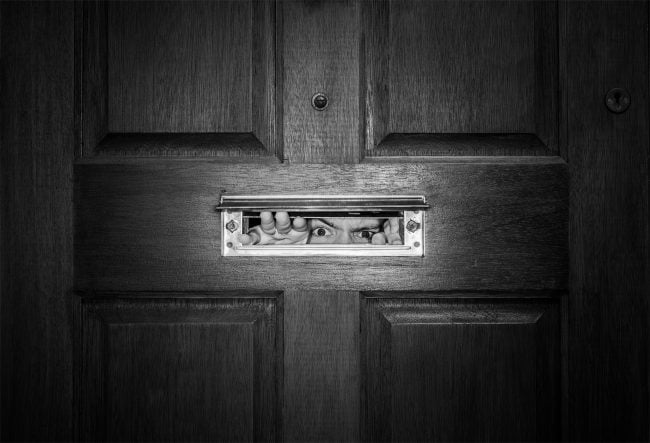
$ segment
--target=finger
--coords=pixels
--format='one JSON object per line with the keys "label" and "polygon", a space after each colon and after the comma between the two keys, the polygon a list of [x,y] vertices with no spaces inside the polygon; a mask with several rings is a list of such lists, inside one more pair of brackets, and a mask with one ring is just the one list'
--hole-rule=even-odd
{"label": "finger", "polygon": [[402,244],[402,240],[399,231],[399,218],[389,218],[384,224],[384,231],[386,235],[386,243],[393,245],[397,245]]}
{"label": "finger", "polygon": [[240,234],[237,236],[238,240],[243,244],[241,245],[254,245],[260,242],[260,237],[256,232],[252,231],[247,234]]}
{"label": "finger", "polygon": [[371,243],[375,245],[382,245],[386,244],[387,240],[385,234],[380,232],[378,233],[377,233],[372,236]]}
{"label": "finger", "polygon": [[275,226],[278,232],[282,234],[287,234],[291,229],[291,222],[288,212],[277,212],[275,216]]}
{"label": "finger", "polygon": [[307,222],[305,218],[301,217],[296,217],[293,222],[293,229],[298,232],[304,232],[308,230]]}
{"label": "finger", "polygon": [[272,235],[276,232],[276,228],[274,219],[272,213],[268,211],[263,211],[260,213],[261,223],[261,228],[263,232],[267,234]]}
{"label": "finger", "polygon": [[388,218],[384,223],[384,231],[390,234],[399,233],[399,218],[393,218]]}
{"label": "finger", "polygon": [[250,235],[246,234],[239,234],[237,237],[238,241],[243,245],[247,245],[252,244],[252,239]]}

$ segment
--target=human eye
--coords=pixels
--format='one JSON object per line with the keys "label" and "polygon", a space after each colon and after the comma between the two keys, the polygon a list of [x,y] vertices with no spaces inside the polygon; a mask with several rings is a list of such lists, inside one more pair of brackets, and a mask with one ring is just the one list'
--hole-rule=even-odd
{"label": "human eye", "polygon": [[353,235],[354,236],[358,238],[367,240],[371,240],[373,236],[377,231],[369,230],[360,230],[354,232]]}
{"label": "human eye", "polygon": [[332,232],[327,228],[322,226],[314,228],[311,232],[311,235],[315,237],[324,237],[331,236]]}

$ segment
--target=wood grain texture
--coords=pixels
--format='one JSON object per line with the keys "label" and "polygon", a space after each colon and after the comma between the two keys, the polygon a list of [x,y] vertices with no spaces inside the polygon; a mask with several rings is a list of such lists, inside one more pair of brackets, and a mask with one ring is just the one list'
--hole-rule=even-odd
{"label": "wood grain texture", "polygon": [[362,297],[362,360],[364,387],[364,439],[370,441],[554,441],[560,438],[560,322],[557,302],[553,300],[473,299],[435,298],[435,293],[413,299],[373,298]]}
{"label": "wood grain texture", "polygon": [[94,149],[107,134],[109,124],[108,91],[107,16],[107,3],[103,1],[96,1],[92,2],[80,2],[77,6],[80,11],[81,24],[77,23],[77,29],[79,29],[77,45],[81,50],[81,56],[76,61],[76,67],[78,74],[78,86],[80,90],[79,105],[77,111],[80,115],[77,130],[81,132],[80,143],[77,150],[77,156],[92,155]]}
{"label": "wood grain texture", "polygon": [[390,100],[391,116],[389,132],[455,132],[495,132],[530,133],[535,131],[534,116],[535,65],[534,52],[534,5],[529,2],[453,2],[403,1],[390,2]]}
{"label": "wood grain texture", "polygon": [[[311,0],[304,2],[287,2],[282,4],[283,36],[282,44],[283,74],[283,115],[284,159],[292,163],[357,163],[360,158],[360,141],[361,137],[359,77],[359,2],[351,0],[339,1]],[[329,99],[328,107],[323,111],[316,111],[311,104],[312,95],[319,92],[326,94]]]}
{"label": "wood grain texture", "polygon": [[270,155],[259,140],[251,133],[233,133],[155,134],[132,133],[130,134],[110,134],[102,140],[95,150],[95,157],[111,157],[115,156],[138,157],[253,157],[261,157]]}
{"label": "wood grain texture", "polygon": [[[348,290],[369,289],[424,289],[499,288],[560,289],[566,287],[567,188],[566,164],[555,158],[538,156],[535,163],[519,163],[517,158],[489,163],[483,157],[479,163],[416,163],[343,165],[225,165],[195,162],[159,162],[117,165],[76,165],[76,172],[76,281],[78,289],[139,289],[143,290],[260,287],[282,289],[289,283],[293,287]],[[220,256],[220,217],[214,208],[223,192],[230,194],[260,195],[269,194],[380,194],[424,195],[432,206],[426,215],[425,258],[395,258],[314,258],[308,261],[298,258],[224,258]]]}
{"label": "wood grain texture", "polygon": [[81,441],[275,441],[278,416],[277,355],[281,353],[276,298],[170,298],[167,294],[141,299],[125,293],[121,297],[115,295],[101,298],[85,298],[80,301],[81,319],[80,329]]}
{"label": "wood grain texture", "polygon": [[541,141],[535,134],[466,134],[390,134],[382,140],[378,147],[368,152],[367,156],[517,156],[550,155],[554,154]]}
{"label": "wood grain texture", "polygon": [[291,289],[284,293],[284,394],[283,425],[285,441],[359,441],[359,299],[357,291],[327,291]]}
{"label": "wood grain texture", "polygon": [[2,360],[1,413],[2,441],[72,440],[72,364],[71,303],[68,295],[72,285],[72,241],[73,231],[72,188],[72,162],[74,154],[74,3],[2,2],[0,6],[2,71],[1,130],[1,229],[2,235],[0,251],[2,308],[1,316]]}
{"label": "wood grain texture", "polygon": [[281,109],[276,102],[278,93],[276,89],[278,82],[276,71],[276,50],[277,42],[276,31],[277,27],[276,20],[276,2],[267,0],[252,0],[252,39],[251,106],[252,131],[267,150],[279,159],[283,157],[282,152],[281,133],[278,134],[278,115],[277,109]]}
{"label": "wood grain texture", "polygon": [[[631,2],[568,2],[563,5],[562,22],[563,40],[566,44],[564,89],[566,93],[565,126],[571,175],[570,266],[569,332],[570,406],[571,440],[594,440],[641,441],[649,439],[648,418],[648,156],[648,2]],[[631,107],[623,114],[611,114],[604,105],[605,94],[613,87],[623,87],[631,93]]]}
{"label": "wood grain texture", "polygon": [[560,113],[559,100],[560,94],[559,83],[558,10],[558,1],[533,1],[534,15],[535,95],[534,99],[535,107],[535,118],[534,116],[536,134],[548,149],[557,154],[559,153],[559,141]]}
{"label": "wood grain texture", "polygon": [[[390,132],[395,134],[500,133],[535,133],[552,152],[557,153],[558,103],[557,71],[558,67],[557,32],[557,6],[555,2],[539,1],[524,2],[502,1],[495,2],[473,1],[395,1],[373,0],[364,3],[364,29],[365,139],[368,156]],[[456,155],[484,155],[480,143],[474,151],[469,144]],[[437,155],[435,149],[423,155]],[[506,155],[520,155],[516,151]]]}
{"label": "wood grain texture", "polygon": [[[253,133],[269,154],[281,156],[276,134],[275,5],[269,1],[236,1],[198,2],[84,2],[80,5],[78,46],[82,48],[78,62],[81,144],[77,155],[97,155],[96,148],[108,133],[221,133],[227,138],[230,133]],[[164,146],[139,149],[134,155],[161,156],[191,155],[228,156],[241,151],[233,150],[224,145],[217,145],[206,153],[204,144],[173,149]],[[257,142],[245,148],[245,154],[258,149]],[[119,149],[110,154],[122,155]]]}
{"label": "wood grain texture", "polygon": [[385,138],[389,131],[390,121],[389,91],[390,85],[389,73],[390,21],[390,11],[389,2],[384,0],[367,0],[362,3],[363,60],[362,69],[365,88],[362,92],[364,96],[365,143],[364,148],[367,156]]}
{"label": "wood grain texture", "polygon": [[251,114],[252,24],[251,2],[231,1],[161,2],[113,2],[108,4],[108,80],[110,93],[108,98],[109,132],[249,132],[252,128]]}

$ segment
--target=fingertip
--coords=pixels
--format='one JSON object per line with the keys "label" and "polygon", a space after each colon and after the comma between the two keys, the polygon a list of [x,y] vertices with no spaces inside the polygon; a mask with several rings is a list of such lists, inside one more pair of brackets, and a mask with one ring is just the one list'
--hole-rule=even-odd
{"label": "fingertip", "polygon": [[376,234],[372,236],[371,243],[375,245],[383,245],[387,243],[387,241],[386,236],[382,233],[376,233]]}
{"label": "fingertip", "polygon": [[288,233],[291,229],[291,221],[288,212],[277,212],[275,216],[276,226],[277,231],[283,234]]}
{"label": "fingertip", "polygon": [[243,245],[254,245],[259,243],[261,239],[260,235],[256,232],[255,231],[251,231],[247,234],[239,234],[237,238],[242,244]]}
{"label": "fingertip", "polygon": [[306,219],[302,217],[296,217],[293,222],[293,226],[294,230],[301,232],[305,232],[308,228]]}
{"label": "fingertip", "polygon": [[250,235],[246,234],[239,234],[237,237],[238,241],[243,245],[248,245],[252,243],[252,239]]}
{"label": "fingertip", "polygon": [[260,224],[262,230],[266,233],[270,235],[274,234],[276,229],[275,225],[275,221],[273,215],[270,211],[261,211],[260,214],[261,223]]}

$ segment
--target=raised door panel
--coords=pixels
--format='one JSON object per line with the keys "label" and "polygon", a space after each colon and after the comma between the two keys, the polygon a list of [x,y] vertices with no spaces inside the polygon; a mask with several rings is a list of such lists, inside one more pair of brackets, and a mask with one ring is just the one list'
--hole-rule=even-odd
{"label": "raised door panel", "polygon": [[251,30],[251,2],[213,2],[108,2],[108,86],[109,132],[246,132],[251,126],[250,114]]}
{"label": "raised door panel", "polygon": [[557,152],[558,90],[557,1],[466,1],[370,0],[363,3],[363,25],[365,37],[366,155],[402,156],[407,155],[546,155]]}
{"label": "raised door panel", "polygon": [[559,303],[553,299],[533,300],[451,298],[391,298],[389,293],[373,299],[378,294],[367,294],[362,301],[362,360],[364,388],[364,437],[371,441],[399,440],[408,441],[504,441],[555,440],[560,437],[561,395],[560,386],[560,332]]}
{"label": "raised door panel", "polygon": [[110,298],[81,299],[81,324],[78,329],[80,336],[80,436],[83,441],[99,440],[114,441],[270,441],[276,439],[278,359],[278,316],[275,298],[228,298],[181,298],[157,299],[121,298],[113,293]]}
{"label": "raised door panel", "polygon": [[81,143],[80,156],[263,156],[275,152],[275,7],[272,1],[225,1],[171,1],[116,1],[83,3],[77,18],[79,44],[83,54],[77,60],[80,82],[80,99]]}

